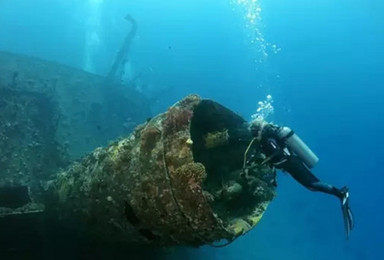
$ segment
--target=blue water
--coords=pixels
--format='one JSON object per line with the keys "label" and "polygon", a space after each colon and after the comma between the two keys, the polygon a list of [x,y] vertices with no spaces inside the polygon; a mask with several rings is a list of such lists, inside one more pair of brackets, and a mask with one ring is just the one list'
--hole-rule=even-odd
{"label": "blue water", "polygon": [[[296,131],[321,158],[314,171],[319,178],[336,186],[349,185],[351,193],[351,206],[355,216],[356,225],[349,241],[345,240],[339,202],[331,196],[309,192],[287,175],[280,173],[278,179],[278,195],[270,205],[260,224],[250,232],[225,248],[218,249],[207,247],[186,250],[191,259],[383,259],[384,242],[383,175],[381,164],[384,160],[383,145],[384,110],[382,104],[384,96],[384,2],[377,0],[364,1],[348,0],[281,1],[275,0],[258,0],[250,10],[254,14],[256,7],[260,9],[253,24],[247,16],[245,4],[253,1],[208,0],[138,0],[124,1],[29,0],[0,1],[0,49],[55,61],[102,75],[107,73],[117,49],[130,27],[122,18],[129,12],[138,22],[138,32],[131,50],[128,75],[142,73],[143,84],[140,91],[154,98],[153,113],[162,111],[179,99],[190,93],[196,93],[206,98],[211,98],[225,105],[249,119],[258,107],[257,103],[269,94],[273,97],[274,112],[268,119],[277,123],[288,125]],[[177,250],[170,257],[177,260],[182,255]]]}

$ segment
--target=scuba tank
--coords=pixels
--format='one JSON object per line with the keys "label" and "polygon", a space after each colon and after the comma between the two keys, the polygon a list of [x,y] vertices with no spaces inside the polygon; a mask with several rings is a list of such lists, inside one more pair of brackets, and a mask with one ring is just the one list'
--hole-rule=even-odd
{"label": "scuba tank", "polygon": [[309,169],[310,168],[314,167],[317,163],[319,159],[303,141],[288,127],[280,127],[277,133],[278,138],[281,140],[286,144],[288,148],[294,152],[306,165]]}

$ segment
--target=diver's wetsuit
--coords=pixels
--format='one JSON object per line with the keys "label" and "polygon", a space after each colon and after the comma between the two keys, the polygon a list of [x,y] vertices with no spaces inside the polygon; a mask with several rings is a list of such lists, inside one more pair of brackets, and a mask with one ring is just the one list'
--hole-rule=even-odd
{"label": "diver's wetsuit", "polygon": [[349,205],[349,191],[347,186],[340,189],[328,184],[321,182],[317,177],[313,175],[309,168],[305,164],[302,159],[292,152],[286,144],[286,139],[290,137],[289,133],[285,138],[279,138],[280,127],[270,124],[266,124],[262,126],[255,124],[251,125],[251,131],[254,138],[253,140],[259,140],[261,151],[266,155],[266,159],[262,162],[265,163],[289,173],[294,179],[307,188],[313,191],[318,191],[333,195],[340,199],[346,234],[348,240],[350,232],[354,228],[353,215]]}
{"label": "diver's wetsuit", "polygon": [[284,140],[279,140],[277,133],[279,129],[278,127],[272,125],[268,125],[264,127],[261,137],[262,136],[260,143],[262,152],[267,156],[267,163],[277,168],[285,171],[289,173],[294,179],[307,188],[313,191],[318,191],[330,194],[335,196],[341,199],[343,198],[343,194],[340,190],[333,186],[322,182],[315,176],[299,157],[292,153],[284,143]]}

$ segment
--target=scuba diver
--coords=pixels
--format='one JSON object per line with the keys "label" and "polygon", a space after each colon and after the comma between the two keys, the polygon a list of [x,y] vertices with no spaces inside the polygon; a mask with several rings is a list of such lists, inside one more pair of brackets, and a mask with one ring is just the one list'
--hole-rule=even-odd
{"label": "scuba diver", "polygon": [[348,240],[350,232],[354,226],[352,213],[349,204],[349,191],[347,186],[340,189],[321,181],[309,170],[317,164],[318,158],[309,148],[290,128],[278,126],[267,122],[261,119],[257,119],[252,122],[250,128],[253,138],[248,148],[250,148],[254,142],[258,143],[262,153],[266,156],[262,162],[263,165],[268,165],[289,173],[294,179],[305,187],[312,191],[318,191],[333,195],[340,199],[344,222],[346,237]]}

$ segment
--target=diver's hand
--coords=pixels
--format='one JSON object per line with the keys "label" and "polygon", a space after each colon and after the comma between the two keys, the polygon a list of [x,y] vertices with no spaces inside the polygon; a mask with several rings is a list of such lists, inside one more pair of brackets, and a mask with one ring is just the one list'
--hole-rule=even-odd
{"label": "diver's hand", "polygon": [[349,239],[350,232],[353,228],[354,227],[353,216],[352,212],[349,206],[349,191],[347,187],[344,187],[340,190],[342,194],[341,203],[341,205],[344,222],[345,229],[346,235],[346,239]]}

